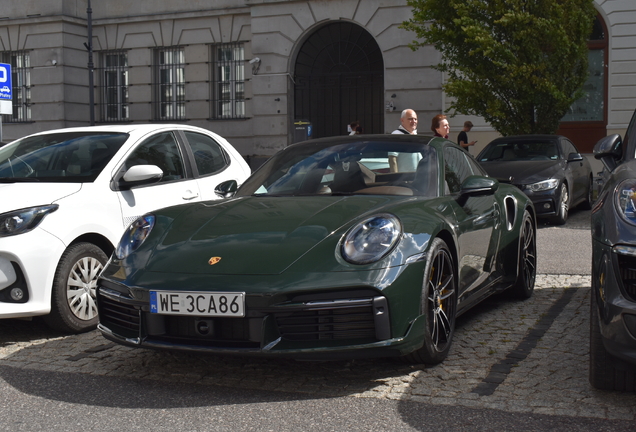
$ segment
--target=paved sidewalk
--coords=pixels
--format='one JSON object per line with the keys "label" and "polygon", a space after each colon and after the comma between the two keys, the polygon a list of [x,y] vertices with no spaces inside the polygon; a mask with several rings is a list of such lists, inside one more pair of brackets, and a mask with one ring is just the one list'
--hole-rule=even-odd
{"label": "paved sidewalk", "polygon": [[34,369],[45,373],[58,372],[190,383],[248,389],[294,392],[322,397],[344,396],[389,399],[520,412],[627,420],[636,420],[636,395],[594,390],[587,381],[588,360],[589,275],[538,275],[535,296],[524,302],[500,296],[491,298],[459,318],[453,346],[447,360],[436,367],[412,366],[393,359],[382,359],[326,362],[300,362],[292,360],[229,357],[133,349],[110,343],[96,331],[76,336],[61,336],[35,324],[12,321],[0,322],[0,377],[9,382],[12,368]]}

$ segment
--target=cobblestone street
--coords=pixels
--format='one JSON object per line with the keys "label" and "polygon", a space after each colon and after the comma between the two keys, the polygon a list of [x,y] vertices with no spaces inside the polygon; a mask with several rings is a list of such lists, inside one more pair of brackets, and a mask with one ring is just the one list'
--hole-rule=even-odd
{"label": "cobblestone street", "polygon": [[319,397],[348,396],[362,398],[380,398],[476,408],[488,408],[506,411],[626,420],[636,420],[636,395],[599,391],[592,388],[587,381],[588,362],[589,276],[559,275],[555,276],[539,275],[534,297],[526,301],[511,300],[503,296],[495,296],[459,318],[453,347],[447,360],[436,367],[413,366],[391,359],[321,362],[301,362],[290,360],[243,358],[137,350],[109,343],[96,331],[76,336],[61,336],[34,322],[12,320],[0,321],[0,377],[11,383],[11,369],[20,368],[65,373],[124,377],[248,389],[293,392]]}

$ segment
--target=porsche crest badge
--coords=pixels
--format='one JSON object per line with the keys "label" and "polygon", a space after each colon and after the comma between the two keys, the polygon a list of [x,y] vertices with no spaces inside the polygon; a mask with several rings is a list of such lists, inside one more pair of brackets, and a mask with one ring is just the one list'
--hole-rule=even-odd
{"label": "porsche crest badge", "polygon": [[213,257],[209,259],[208,264],[210,265],[214,265],[218,263],[221,259],[221,257]]}

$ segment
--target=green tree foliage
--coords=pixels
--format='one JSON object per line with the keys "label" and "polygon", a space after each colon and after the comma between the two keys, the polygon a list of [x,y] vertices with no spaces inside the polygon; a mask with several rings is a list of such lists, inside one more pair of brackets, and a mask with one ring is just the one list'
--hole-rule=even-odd
{"label": "green tree foliage", "polygon": [[454,98],[450,110],[456,113],[481,116],[503,135],[556,132],[561,119],[575,100],[583,95],[581,88],[587,77],[587,43],[596,13],[592,0],[406,0],[413,9],[413,18],[403,23],[402,27],[416,33],[418,39],[411,44],[413,51],[424,45],[433,45],[442,55],[442,63],[436,67],[446,73],[445,93]]}

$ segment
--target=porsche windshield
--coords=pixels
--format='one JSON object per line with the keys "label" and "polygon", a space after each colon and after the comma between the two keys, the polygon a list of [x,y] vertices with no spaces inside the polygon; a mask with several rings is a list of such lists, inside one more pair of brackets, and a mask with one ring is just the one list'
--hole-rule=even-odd
{"label": "porsche windshield", "polygon": [[422,142],[402,142],[398,140],[376,141],[340,141],[331,146],[323,142],[319,145],[307,144],[292,146],[274,156],[238,189],[237,196],[257,195],[268,196],[346,195],[355,194],[437,196],[438,188],[438,167],[436,150]]}
{"label": "porsche windshield", "polygon": [[128,134],[120,133],[70,132],[34,136],[25,138],[6,145],[0,148],[0,182],[6,183],[35,181],[48,182],[92,182],[128,138]]}

